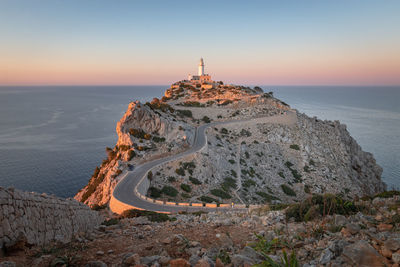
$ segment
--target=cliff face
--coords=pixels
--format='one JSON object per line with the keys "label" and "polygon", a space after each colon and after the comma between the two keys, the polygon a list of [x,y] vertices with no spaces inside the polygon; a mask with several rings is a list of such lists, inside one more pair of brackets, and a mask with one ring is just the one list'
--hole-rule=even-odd
{"label": "cliff face", "polygon": [[[385,186],[380,177],[382,170],[376,163],[372,155],[362,150],[343,125],[338,122],[322,121],[291,110],[287,104],[273,97],[272,93],[263,93],[259,88],[253,89],[246,87],[220,85],[213,89],[196,88],[185,83],[176,83],[169,88],[161,100],[155,99],[150,103],[132,102],[117,125],[118,141],[116,147],[107,151],[108,157],[94,174],[88,185],[77,194],[75,198],[90,205],[107,203],[115,186],[127,169],[154,158],[174,154],[189,147],[194,139],[195,126],[212,121],[233,121],[241,119],[241,123],[233,123],[210,128],[207,132],[207,146],[200,152],[177,161],[160,166],[152,171],[151,185],[148,195],[157,198],[188,202],[263,203],[290,202],[305,198],[313,193],[336,193],[348,197],[368,195],[383,191]],[[172,194],[169,187],[175,188],[176,192]]]}
{"label": "cliff face", "polygon": [[126,171],[134,166],[152,158],[176,153],[190,146],[193,141],[194,135],[194,127],[176,119],[176,112],[169,105],[161,104],[157,99],[149,103],[143,104],[138,101],[130,103],[127,110],[124,115],[117,124],[116,131],[118,135],[118,141],[116,145],[113,149],[107,148],[108,157],[95,171],[87,186],[80,191],[74,198],[81,201],[91,206],[96,205],[104,205],[109,201],[114,188]]}

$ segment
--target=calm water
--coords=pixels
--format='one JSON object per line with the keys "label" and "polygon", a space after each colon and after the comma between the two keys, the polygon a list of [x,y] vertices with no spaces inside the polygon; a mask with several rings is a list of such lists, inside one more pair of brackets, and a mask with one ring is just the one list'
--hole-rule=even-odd
{"label": "calm water", "polygon": [[[168,86],[130,86],[124,87],[104,86],[102,87],[0,87],[0,186],[12,186],[24,190],[50,193],[65,197],[71,197],[86,184],[94,169],[105,157],[105,146],[113,147],[118,139],[115,130],[116,123],[124,113],[129,102],[136,99],[147,101],[155,97],[160,97]],[[337,119],[346,124],[351,134],[365,150],[373,153],[379,163],[384,169],[383,179],[391,187],[400,187],[400,104],[400,88],[346,87],[289,87],[263,86],[266,91],[274,91],[274,94],[295,108],[312,116],[317,116],[323,119]]]}

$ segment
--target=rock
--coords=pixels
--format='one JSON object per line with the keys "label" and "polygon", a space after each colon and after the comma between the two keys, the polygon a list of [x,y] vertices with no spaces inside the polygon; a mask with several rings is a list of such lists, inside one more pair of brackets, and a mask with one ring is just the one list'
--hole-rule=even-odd
{"label": "rock", "polygon": [[86,267],[107,267],[107,264],[103,263],[105,262],[99,261],[92,261],[88,262],[85,266]]}
{"label": "rock", "polygon": [[104,255],[104,251],[98,251],[97,250],[96,255],[100,256]]}
{"label": "rock", "polygon": [[123,264],[126,265],[135,265],[140,264],[140,256],[136,253],[137,254],[132,254],[128,256],[123,260]]}
{"label": "rock", "polygon": [[392,254],[392,259],[394,263],[399,264],[400,262],[400,253],[398,252]]}
{"label": "rock", "polygon": [[170,263],[170,267],[189,267],[191,266],[189,262],[186,260],[182,258],[180,258],[176,259],[170,260],[169,265]]}
{"label": "rock", "polygon": [[390,250],[392,251],[396,251],[400,249],[400,238],[394,238],[392,239],[388,239],[385,243],[385,247]]}
{"label": "rock", "polygon": [[343,255],[345,260],[348,264],[352,266],[367,267],[372,267],[383,266],[385,262],[384,258],[368,243],[364,240],[360,240],[353,244],[349,245],[344,248]]}
{"label": "rock", "polygon": [[393,227],[394,226],[390,224],[380,223],[377,227],[379,231],[390,231]]}
{"label": "rock", "polygon": [[255,260],[239,254],[237,254],[233,256],[231,261],[234,267],[251,266],[255,264],[256,264],[256,262]]}
{"label": "rock", "polygon": [[384,246],[381,248],[380,254],[381,252],[381,255],[387,258],[391,258],[392,256],[392,251]]}
{"label": "rock", "polygon": [[221,260],[222,259],[217,258],[215,263],[215,267],[224,267],[224,265]]}
{"label": "rock", "polygon": [[348,245],[348,242],[347,242],[343,240],[336,240],[330,244],[328,248],[334,253],[335,257],[336,257],[342,254],[343,250],[344,247]]}
{"label": "rock", "polygon": [[140,263],[144,265],[151,266],[152,264],[160,259],[160,256],[156,255],[152,255],[154,256],[150,256],[144,257],[140,259]]}
{"label": "rock", "polygon": [[168,237],[164,239],[161,241],[163,244],[170,244],[172,241],[172,239]]}
{"label": "rock", "polygon": [[341,215],[335,215],[334,224],[339,226],[343,226],[347,224],[348,222],[347,218],[345,216]]}
{"label": "rock", "polygon": [[349,224],[346,224],[346,230],[352,235],[353,235],[357,234],[360,230],[360,226],[356,224],[351,223],[347,223]]}
{"label": "rock", "polygon": [[170,260],[171,260],[171,258],[167,256],[161,256],[159,260],[157,261],[159,262],[161,266],[166,266],[168,265]]}
{"label": "rock", "polygon": [[255,251],[252,247],[246,246],[239,254],[249,258],[253,259],[257,261],[258,260],[260,261],[264,259],[264,257],[259,253]]}
{"label": "rock", "polygon": [[5,262],[0,262],[0,267],[16,267],[16,263],[12,261],[3,261]]}
{"label": "rock", "polygon": [[319,259],[319,263],[324,265],[330,262],[334,257],[334,255],[331,250],[327,248],[328,249],[323,250],[321,254]]}
{"label": "rock", "polygon": [[209,262],[203,259],[200,259],[195,266],[196,267],[210,267],[210,264],[208,263]]}
{"label": "rock", "polygon": [[196,264],[201,258],[197,255],[192,255],[189,260],[190,265],[192,266],[196,265]]}

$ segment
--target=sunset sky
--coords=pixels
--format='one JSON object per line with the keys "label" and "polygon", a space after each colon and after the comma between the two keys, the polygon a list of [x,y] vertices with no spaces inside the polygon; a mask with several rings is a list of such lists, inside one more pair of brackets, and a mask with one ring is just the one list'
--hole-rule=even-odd
{"label": "sunset sky", "polygon": [[199,58],[204,57],[207,72],[215,79],[238,84],[317,85],[400,85],[400,0],[371,1],[367,0],[339,1],[142,1],[59,0],[39,1],[0,0],[0,85],[119,85],[142,84],[168,84],[186,78],[188,73],[196,73]]}

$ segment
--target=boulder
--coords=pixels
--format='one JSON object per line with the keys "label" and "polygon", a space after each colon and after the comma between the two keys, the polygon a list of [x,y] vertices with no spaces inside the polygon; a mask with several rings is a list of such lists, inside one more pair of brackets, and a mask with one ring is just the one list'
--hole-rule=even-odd
{"label": "boulder", "polygon": [[189,267],[191,266],[189,262],[186,260],[182,258],[177,258],[179,259],[174,259],[170,261],[170,267]]}
{"label": "boulder", "polygon": [[103,263],[105,262],[99,261],[92,261],[88,262],[85,266],[86,267],[107,267],[107,264]]}
{"label": "boulder", "polygon": [[373,267],[384,266],[385,262],[384,257],[379,254],[369,243],[363,240],[360,240],[353,244],[351,244],[345,247],[343,253],[344,258],[347,263],[352,266],[365,267]]}
{"label": "boulder", "polygon": [[392,239],[388,239],[385,243],[385,247],[390,250],[392,251],[396,251],[400,249],[400,238],[394,238]]}

